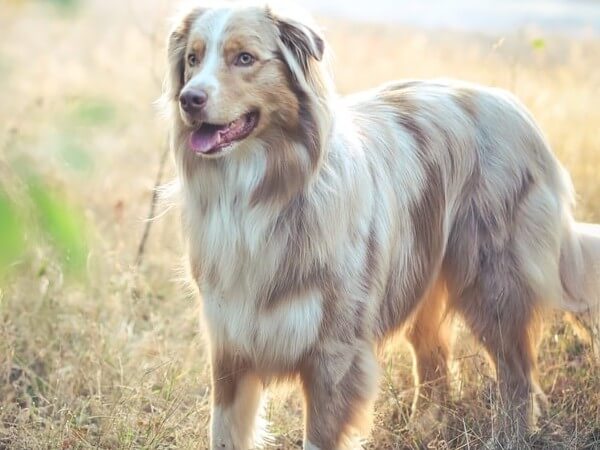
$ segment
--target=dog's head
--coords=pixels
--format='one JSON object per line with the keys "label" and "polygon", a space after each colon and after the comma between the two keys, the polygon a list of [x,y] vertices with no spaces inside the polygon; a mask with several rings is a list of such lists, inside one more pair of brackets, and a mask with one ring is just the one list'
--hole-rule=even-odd
{"label": "dog's head", "polygon": [[284,135],[304,142],[311,160],[320,158],[321,118],[317,117],[327,94],[327,79],[321,67],[325,42],[313,28],[302,21],[277,14],[269,6],[230,6],[214,8],[190,8],[177,23],[169,38],[168,47],[169,72],[167,77],[166,94],[171,105],[180,133],[181,147],[187,147],[186,151],[204,158],[219,158],[250,146],[244,144],[256,139],[268,140],[269,136]]}

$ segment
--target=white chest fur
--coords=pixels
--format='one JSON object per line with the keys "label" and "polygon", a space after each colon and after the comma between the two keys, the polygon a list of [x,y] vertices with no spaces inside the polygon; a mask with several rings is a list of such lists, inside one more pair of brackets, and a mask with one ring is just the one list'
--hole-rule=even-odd
{"label": "white chest fur", "polygon": [[[190,258],[207,273],[214,274],[214,279],[200,284],[206,322],[213,345],[235,351],[265,370],[287,370],[314,344],[320,332],[323,313],[321,292],[312,290],[291,298],[275,299],[274,305],[268,307],[262,306],[261,288],[272,283],[283,258],[287,257],[285,238],[274,236],[273,231],[279,212],[268,205],[251,207],[249,196],[265,171],[264,161],[257,157],[229,167],[221,172],[206,170],[185,189],[188,215],[187,223],[190,240]],[[196,206],[199,198],[210,199],[202,212]]]}
{"label": "white chest fur", "polygon": [[213,344],[227,347],[247,358],[264,370],[284,370],[298,361],[317,339],[321,325],[322,315],[322,298],[319,292],[312,291],[290,299],[286,299],[281,303],[265,310],[259,310],[256,304],[247,298],[234,298],[222,299],[210,296],[204,298],[204,311]]}

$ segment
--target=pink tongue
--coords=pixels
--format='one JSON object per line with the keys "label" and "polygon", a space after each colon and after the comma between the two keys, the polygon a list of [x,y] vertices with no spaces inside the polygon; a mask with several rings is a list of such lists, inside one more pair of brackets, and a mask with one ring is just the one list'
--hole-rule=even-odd
{"label": "pink tongue", "polygon": [[206,124],[199,129],[193,132],[190,137],[190,146],[193,151],[197,153],[208,153],[218,147],[223,146],[236,139],[243,131],[245,124],[244,118],[238,118],[227,126],[221,126]]}
{"label": "pink tongue", "polygon": [[190,146],[192,150],[198,153],[208,153],[218,145],[221,142],[219,130],[215,127],[210,127],[206,129],[203,127],[193,132],[190,138]]}

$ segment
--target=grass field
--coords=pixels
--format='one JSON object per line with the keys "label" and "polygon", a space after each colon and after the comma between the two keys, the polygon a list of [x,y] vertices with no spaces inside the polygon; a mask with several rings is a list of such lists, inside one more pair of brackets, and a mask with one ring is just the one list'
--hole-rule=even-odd
{"label": "grass field", "polygon": [[[13,235],[4,233],[4,251],[14,245],[16,258],[0,276],[0,449],[143,448],[206,448],[209,395],[207,362],[198,321],[198,300],[182,281],[182,250],[179,237],[177,208],[158,210],[140,268],[134,264],[166,135],[166,125],[152,102],[160,95],[167,18],[174,1],[4,1],[0,5],[0,197],[19,210]],[[578,193],[577,219],[600,222],[600,40],[549,36],[529,31],[492,36],[322,21],[333,52],[337,86],[343,94],[395,78],[456,77],[513,90],[533,112],[572,177]],[[540,363],[541,383],[551,402],[532,441],[535,448],[600,448],[600,364],[561,318],[550,318],[543,343]],[[430,443],[430,448],[478,448],[491,434],[492,375],[483,355],[466,334],[459,334],[455,356],[461,375],[456,382],[457,400],[446,430]],[[366,449],[419,448],[418,438],[406,429],[412,386],[410,356],[401,342],[387,350],[372,436],[365,445]],[[301,449],[302,416],[299,392],[294,388],[273,392],[266,410],[278,449]],[[174,175],[169,161],[164,180]]]}

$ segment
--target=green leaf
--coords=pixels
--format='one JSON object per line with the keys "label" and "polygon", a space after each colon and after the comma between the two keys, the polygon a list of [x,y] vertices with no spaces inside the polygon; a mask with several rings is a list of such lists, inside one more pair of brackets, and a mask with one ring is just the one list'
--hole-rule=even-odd
{"label": "green leaf", "polygon": [[16,261],[22,254],[25,248],[24,231],[24,227],[18,209],[2,191],[0,191],[0,275],[7,271],[9,265]]}
{"label": "green leaf", "polygon": [[35,180],[30,183],[29,189],[31,198],[36,209],[40,226],[49,238],[61,256],[65,265],[72,273],[81,274],[85,271],[88,251],[87,246],[85,221],[81,214],[73,208],[57,194],[49,191],[39,180]]}
{"label": "green leaf", "polygon": [[59,12],[64,13],[72,13],[76,11],[82,4],[82,0],[43,0],[56,7]]}
{"label": "green leaf", "polygon": [[546,44],[545,40],[542,38],[536,38],[531,41],[531,45],[534,50],[542,50],[545,48]]}
{"label": "green leaf", "polygon": [[64,137],[59,143],[59,149],[60,155],[64,162],[71,168],[80,171],[88,171],[93,168],[94,162],[88,151],[77,141],[71,137]]}
{"label": "green leaf", "polygon": [[77,125],[84,126],[103,125],[111,122],[115,116],[115,109],[113,105],[103,100],[97,99],[82,99],[75,104],[71,118]]}

